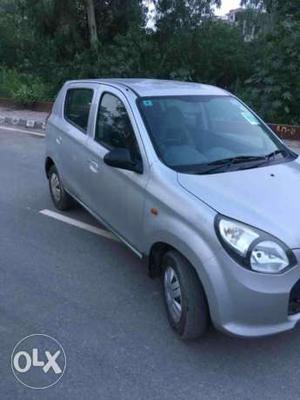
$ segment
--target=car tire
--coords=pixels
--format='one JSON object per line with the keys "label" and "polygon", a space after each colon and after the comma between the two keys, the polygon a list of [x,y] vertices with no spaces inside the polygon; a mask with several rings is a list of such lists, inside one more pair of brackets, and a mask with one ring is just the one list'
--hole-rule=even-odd
{"label": "car tire", "polygon": [[71,197],[65,190],[62,184],[61,179],[55,166],[54,165],[50,167],[49,174],[48,173],[49,181],[49,187],[52,200],[56,208],[61,211],[65,211],[71,208],[73,204],[73,201]]}
{"label": "car tire", "polygon": [[164,299],[169,322],[172,327],[182,339],[187,340],[196,339],[204,335],[207,330],[209,323],[209,312],[206,297],[202,286],[196,272],[190,263],[181,255],[177,252],[172,250],[165,254],[162,261],[163,279]]}

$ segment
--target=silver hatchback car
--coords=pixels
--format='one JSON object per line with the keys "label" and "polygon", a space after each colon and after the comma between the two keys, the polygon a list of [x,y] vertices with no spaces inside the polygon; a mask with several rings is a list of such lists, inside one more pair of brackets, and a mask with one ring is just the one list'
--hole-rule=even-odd
{"label": "silver hatchback car", "polygon": [[247,337],[263,336],[290,330],[300,322],[300,158],[283,144],[262,120],[237,98],[224,90],[203,84],[141,79],[98,79],[67,82],[59,92],[47,125],[47,145],[45,167],[53,202],[59,210],[69,209],[74,198],[140,257],[148,260],[151,277],[162,276],[166,309],[170,324],[183,339],[190,339],[203,335],[211,320],[215,327],[230,334]]}

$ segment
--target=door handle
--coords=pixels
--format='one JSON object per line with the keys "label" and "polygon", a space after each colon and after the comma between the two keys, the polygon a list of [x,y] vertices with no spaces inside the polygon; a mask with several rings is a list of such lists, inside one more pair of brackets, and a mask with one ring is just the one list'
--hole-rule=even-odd
{"label": "door handle", "polygon": [[99,169],[99,165],[98,162],[94,161],[95,160],[90,160],[89,163],[89,167],[90,171],[92,171],[94,173],[98,173]]}
{"label": "door handle", "polygon": [[56,139],[56,143],[60,145],[62,142],[62,137],[60,136],[59,135]]}

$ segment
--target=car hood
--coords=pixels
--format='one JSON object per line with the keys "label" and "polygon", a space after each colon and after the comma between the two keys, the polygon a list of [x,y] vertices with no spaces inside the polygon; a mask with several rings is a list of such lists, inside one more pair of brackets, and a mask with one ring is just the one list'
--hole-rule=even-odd
{"label": "car hood", "polygon": [[296,160],[279,164],[244,170],[207,175],[178,174],[178,180],[180,185],[189,192],[218,212],[224,215],[256,227],[270,233],[280,239],[293,249],[300,248],[300,156]]}

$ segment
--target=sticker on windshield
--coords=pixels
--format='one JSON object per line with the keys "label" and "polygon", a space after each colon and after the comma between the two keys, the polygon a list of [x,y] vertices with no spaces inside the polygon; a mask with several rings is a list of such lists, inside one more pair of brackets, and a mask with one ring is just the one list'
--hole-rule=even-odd
{"label": "sticker on windshield", "polygon": [[145,100],[144,99],[143,104],[145,107],[149,107],[153,106],[153,102],[150,100]]}
{"label": "sticker on windshield", "polygon": [[252,125],[259,125],[259,122],[254,115],[247,111],[243,112],[240,114]]}

